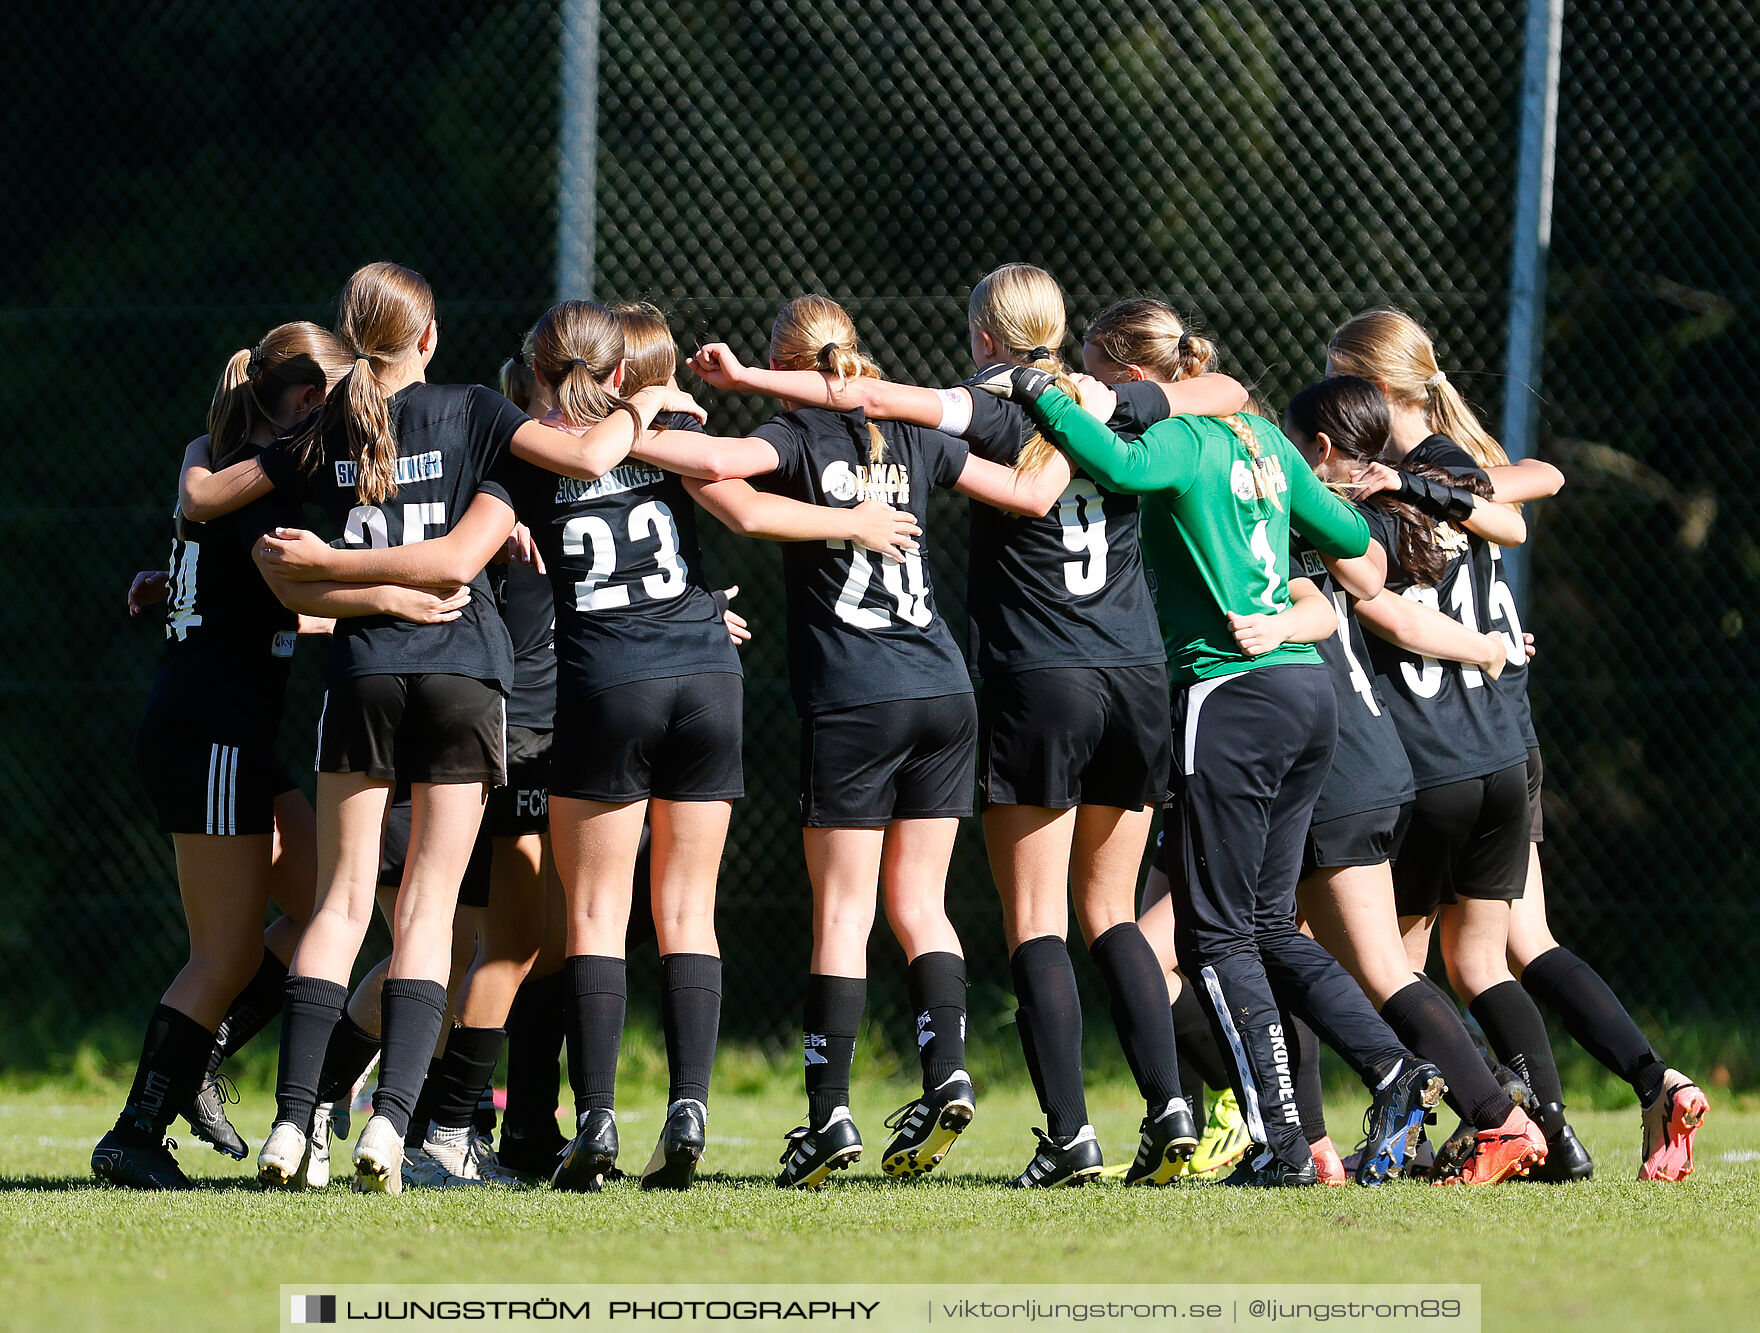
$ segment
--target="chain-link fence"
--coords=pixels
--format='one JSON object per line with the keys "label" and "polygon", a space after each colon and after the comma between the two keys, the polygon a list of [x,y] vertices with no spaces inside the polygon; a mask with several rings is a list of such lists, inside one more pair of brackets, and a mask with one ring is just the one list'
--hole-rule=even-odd
{"label": "chain-link fence", "polygon": [[[1122,294],[1157,292],[1194,317],[1274,408],[1320,373],[1327,334],[1351,312],[1391,301],[1434,329],[1447,370],[1496,421],[1501,398],[1524,16],[1523,0],[1447,5],[1269,0],[1085,10],[1069,6],[615,1],[601,6],[596,295],[651,298],[673,313],[681,343],[714,335],[755,354],[779,303],[808,289],[842,298],[889,376],[939,385],[967,374],[963,311],[970,284],[1000,261],[1040,263],[1070,292],[1072,329]],[[167,840],[154,831],[132,767],[131,734],[158,649],[157,631],[121,611],[129,575],[164,560],[177,462],[227,354],[289,317],[329,318],[334,291],[360,261],[395,257],[429,276],[442,308],[437,380],[485,380],[554,293],[562,15],[545,3],[358,6],[324,2],[250,7],[75,5],[9,14],[0,390],[10,475],[0,769],[6,878],[0,881],[0,1030],[63,1046],[105,1015],[138,1015],[177,964],[183,939]],[[1643,1012],[1750,1020],[1756,916],[1750,781],[1760,775],[1760,570],[1750,398],[1756,362],[1760,132],[1750,89],[1760,22],[1736,0],[1686,0],[1665,10],[1633,1],[1574,7],[1566,14],[1540,450],[1572,478],[1562,497],[1531,509],[1536,711],[1548,761],[1548,895],[1558,929]],[[777,553],[709,535],[711,573],[738,585],[758,638],[747,650],[750,796],[738,811],[721,896],[732,1026],[777,1040],[795,1026],[811,916],[797,833]],[[970,955],[977,1016],[1009,1007],[999,916],[976,827],[963,833],[949,893]],[[963,626],[964,516],[951,500],[935,510],[938,591],[951,623]],[[290,759],[305,759],[318,654],[307,651],[285,730]],[[875,992],[884,1019],[901,969],[882,929]],[[747,427],[768,404],[710,399],[718,428]]]}

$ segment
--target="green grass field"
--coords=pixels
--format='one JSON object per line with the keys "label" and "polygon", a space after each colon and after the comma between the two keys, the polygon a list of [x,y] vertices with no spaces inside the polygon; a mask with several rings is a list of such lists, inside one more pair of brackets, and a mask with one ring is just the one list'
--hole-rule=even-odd
{"label": "green grass field", "polygon": [[[687,1196],[646,1196],[627,1183],[593,1197],[495,1189],[360,1198],[338,1183],[320,1195],[261,1195],[243,1165],[185,1141],[179,1159],[204,1187],[194,1194],[147,1196],[91,1186],[86,1165],[91,1144],[114,1116],[118,1087],[75,1078],[0,1091],[0,1244],[6,1273],[0,1327],[12,1329],[271,1327],[277,1284],[397,1281],[971,1281],[1444,1281],[1481,1283],[1486,1328],[1724,1329],[1759,1325],[1760,1109],[1721,1098],[1699,1140],[1699,1172],[1680,1187],[1636,1183],[1637,1112],[1587,1111],[1573,1118],[1601,1168],[1589,1184],[1444,1191],[1415,1184],[1264,1194],[1183,1185],[1147,1192],[1107,1183],[1045,1196],[1000,1188],[1027,1161],[1037,1110],[1026,1087],[982,1089],[979,1117],[938,1176],[907,1186],[883,1181],[876,1168],[883,1116],[913,1092],[908,1082],[869,1080],[857,1088],[854,1108],[868,1140],[869,1159],[819,1195],[779,1193],[770,1183],[783,1132],[798,1121],[793,1080],[750,1063],[714,1106],[704,1182]],[[626,1165],[640,1167],[658,1127],[663,1085],[626,1078],[621,1119]],[[1140,1108],[1127,1084],[1095,1088],[1091,1107],[1110,1161],[1129,1158]],[[255,1148],[272,1106],[259,1087],[233,1115]],[[1352,1137],[1361,1108],[1338,1105],[1331,1124],[1340,1140]]]}

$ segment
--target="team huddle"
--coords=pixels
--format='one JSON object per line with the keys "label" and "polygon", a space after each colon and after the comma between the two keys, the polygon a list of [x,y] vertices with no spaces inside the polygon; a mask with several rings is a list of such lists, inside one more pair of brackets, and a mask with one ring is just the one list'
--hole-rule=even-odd
{"label": "team huddle", "polygon": [[[697,510],[739,535],[782,543],[788,673],[800,727],[800,827],[814,915],[803,1024],[806,1117],[784,1140],[777,1186],[817,1189],[863,1154],[849,1087],[877,906],[904,952],[923,1092],[888,1119],[881,1171],[908,1179],[941,1166],[978,1109],[967,1065],[965,955],[944,903],[958,820],[979,811],[1010,955],[1021,1045],[1044,1118],[1016,1187],[1209,1180],[1227,1186],[1375,1185],[1402,1174],[1453,1186],[1586,1179],[1595,1166],[1568,1122],[1541,1004],[1639,1099],[1641,1179],[1684,1180],[1707,1098],[1661,1059],[1599,975],[1551,936],[1540,869],[1542,763],[1526,694],[1530,654],[1500,555],[1528,535],[1521,508],[1565,483],[1549,463],[1509,460],[1438,366],[1429,335],[1403,313],[1368,310],[1334,332],[1323,377],[1290,400],[1280,428],[1169,306],[1139,297],[1109,307],[1084,330],[1081,374],[1065,366],[1065,296],[1042,269],[1011,263],[983,278],[967,307],[974,377],[946,390],[883,380],[840,305],[809,295],[782,307],[761,369],[712,342],[687,361],[705,384],[780,400],[785,410],[740,439],[708,435],[660,311],[568,300],[547,311],[501,371],[501,391],[427,382],[439,331],[429,284],[410,269],[378,262],[349,278],[333,330],[285,323],[230,359],[182,471],[171,570],[136,577],[130,610],[164,598],[167,645],[137,738],[137,765],[176,854],[191,954],[151,1017],[128,1102],[91,1157],[97,1178],[136,1188],[189,1188],[164,1136],[178,1114],[220,1153],[249,1154],[228,1116],[224,1061],[280,1016],[277,1109],[256,1165],[265,1188],[322,1188],[375,1061],[371,1114],[353,1147],[353,1188],[366,1192],[537,1181],[583,1193],[620,1178],[615,1076],[627,1005],[625,951],[650,929],[658,947],[669,1103],[641,1188],[688,1189],[703,1156],[723,995],[714,903],[733,803],[743,796],[743,620],[705,578]],[[1130,1164],[1108,1169],[1084,1101],[1081,1004],[1067,942],[1072,903],[1146,1112]],[[329,637],[312,804],[275,759],[291,656],[302,633]],[[930,573],[929,493],[939,486],[971,500],[966,650],[940,614]],[[1362,1077],[1367,1101],[1361,1144],[1341,1156],[1320,1109],[1320,1041]],[[348,989],[376,905],[391,926],[392,953]],[[564,1046],[576,1132],[556,1126]],[[505,1048],[508,1086],[497,1139],[491,1085]],[[1424,1133],[1444,1099],[1460,1125],[1437,1143]],[[1425,976],[1434,933],[1454,997]],[[1155,812],[1164,822],[1138,895]]]}

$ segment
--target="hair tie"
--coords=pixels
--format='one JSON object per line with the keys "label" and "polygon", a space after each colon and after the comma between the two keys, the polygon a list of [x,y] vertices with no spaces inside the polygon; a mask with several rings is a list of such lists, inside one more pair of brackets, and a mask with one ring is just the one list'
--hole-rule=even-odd
{"label": "hair tie", "polygon": [[1447,383],[1447,376],[1445,372],[1439,369],[1425,381],[1427,387],[1435,388]]}
{"label": "hair tie", "polygon": [[1182,357],[1189,355],[1191,347],[1191,337],[1189,332],[1182,330],[1177,342],[1176,354]]}
{"label": "hair tie", "polygon": [[827,342],[819,351],[816,359],[819,364],[829,368],[835,353],[839,350],[837,342]]}
{"label": "hair tie", "polygon": [[525,350],[523,346],[514,352],[510,358],[514,364],[524,368],[527,364]]}
{"label": "hair tie", "polygon": [[258,352],[253,349],[248,357],[244,375],[248,379],[255,378],[261,368],[261,360]]}
{"label": "hair tie", "polygon": [[1028,361],[1033,362],[1051,359],[1051,350],[1042,344],[1029,350],[1026,355]]}
{"label": "hair tie", "polygon": [[591,374],[591,368],[585,360],[579,357],[569,357],[562,363],[565,374],[570,373],[575,368],[587,369]]}

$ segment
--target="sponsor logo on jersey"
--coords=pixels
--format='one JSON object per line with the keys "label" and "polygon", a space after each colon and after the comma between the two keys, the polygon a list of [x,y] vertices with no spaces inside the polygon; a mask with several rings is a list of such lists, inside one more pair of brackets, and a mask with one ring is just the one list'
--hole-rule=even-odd
{"label": "sponsor logo on jersey", "polygon": [[623,464],[593,481],[564,477],[558,477],[554,500],[556,504],[573,503],[617,494],[656,484],[664,480],[665,474],[661,469],[645,463],[633,462]]}
{"label": "sponsor logo on jersey", "polygon": [[[395,480],[398,485],[410,484],[421,481],[442,479],[443,475],[443,453],[437,449],[422,454],[398,457],[394,471]],[[339,460],[334,464],[338,487],[352,489],[357,486],[358,468],[354,460]]]}
{"label": "sponsor logo on jersey", "polygon": [[842,502],[876,499],[901,507],[908,505],[910,494],[910,474],[907,466],[897,463],[863,464],[853,465],[839,459],[828,464],[822,472],[821,485],[828,498]]}
{"label": "sponsor logo on jersey", "polygon": [[294,630],[277,631],[273,636],[270,649],[272,657],[281,658],[289,658],[293,656],[297,645],[298,633]]}
{"label": "sponsor logo on jersey", "polygon": [[1433,545],[1451,556],[1457,556],[1467,551],[1469,547],[1468,534],[1445,522],[1436,524],[1433,536]]}
{"label": "sponsor logo on jersey", "polygon": [[[1231,489],[1236,498],[1244,503],[1252,502],[1258,496],[1258,485],[1252,465],[1246,459],[1236,459],[1232,465],[1230,481]],[[1290,489],[1280,459],[1270,454],[1261,457],[1260,473],[1266,480],[1272,492],[1285,493]]]}
{"label": "sponsor logo on jersey", "polygon": [[1301,552],[1302,573],[1310,577],[1320,577],[1326,575],[1327,571],[1321,553],[1309,547]]}

